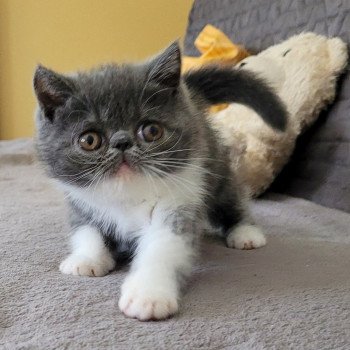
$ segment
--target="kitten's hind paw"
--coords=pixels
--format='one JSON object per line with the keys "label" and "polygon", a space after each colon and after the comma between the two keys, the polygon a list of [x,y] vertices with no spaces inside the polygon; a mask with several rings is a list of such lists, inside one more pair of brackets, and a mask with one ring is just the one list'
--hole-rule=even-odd
{"label": "kitten's hind paw", "polygon": [[227,245],[228,247],[233,248],[247,250],[258,248],[266,245],[266,239],[264,235],[261,230],[257,227],[253,225],[247,224],[243,224],[234,228],[229,234],[226,239]]}
{"label": "kitten's hind paw", "polygon": [[104,276],[114,269],[115,265],[113,258],[108,256],[97,259],[90,258],[83,256],[71,254],[61,263],[59,269],[64,274],[68,274],[80,276],[100,277]]}

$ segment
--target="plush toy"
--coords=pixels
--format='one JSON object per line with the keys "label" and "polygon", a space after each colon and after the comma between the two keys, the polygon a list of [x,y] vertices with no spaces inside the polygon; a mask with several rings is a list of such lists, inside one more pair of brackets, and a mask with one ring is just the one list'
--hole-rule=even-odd
{"label": "plush toy", "polygon": [[293,151],[297,136],[313,123],[317,118],[321,110],[334,99],[336,88],[336,79],[345,68],[347,63],[347,45],[338,38],[329,38],[312,33],[303,33],[269,48],[257,55],[248,57],[243,60],[237,65],[238,69],[244,69],[254,72],[268,81],[285,104],[290,114],[288,126],[286,132],[279,132],[272,129],[252,110],[242,105],[234,104],[225,109],[210,116],[213,125],[222,136],[223,140],[231,149],[232,166],[242,181],[246,186],[250,196],[258,196],[268,187],[287,162]]}

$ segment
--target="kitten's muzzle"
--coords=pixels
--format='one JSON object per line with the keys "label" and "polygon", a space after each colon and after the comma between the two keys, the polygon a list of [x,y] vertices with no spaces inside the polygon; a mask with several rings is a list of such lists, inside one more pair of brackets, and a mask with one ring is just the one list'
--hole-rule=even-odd
{"label": "kitten's muzzle", "polygon": [[127,131],[118,131],[112,136],[110,140],[110,144],[112,147],[117,149],[121,151],[124,151],[132,147],[133,145],[133,141],[130,135]]}

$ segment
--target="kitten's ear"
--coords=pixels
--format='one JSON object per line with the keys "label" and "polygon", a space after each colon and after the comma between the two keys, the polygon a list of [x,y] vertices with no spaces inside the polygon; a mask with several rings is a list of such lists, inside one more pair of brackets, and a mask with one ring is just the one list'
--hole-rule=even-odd
{"label": "kitten's ear", "polygon": [[152,60],[150,69],[149,74],[149,81],[153,81],[163,86],[173,89],[175,89],[179,86],[181,73],[181,51],[177,41],[173,43],[154,59]]}
{"label": "kitten's ear", "polygon": [[73,92],[73,90],[67,78],[52,71],[40,65],[36,69],[34,76],[33,83],[35,92],[40,106],[45,116],[52,121],[57,108],[64,105],[68,98]]}

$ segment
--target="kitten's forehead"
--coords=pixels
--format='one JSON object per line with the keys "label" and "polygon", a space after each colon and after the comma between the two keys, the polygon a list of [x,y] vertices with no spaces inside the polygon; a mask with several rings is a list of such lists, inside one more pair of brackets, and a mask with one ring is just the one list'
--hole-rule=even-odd
{"label": "kitten's forehead", "polygon": [[89,108],[93,105],[94,112],[98,113],[100,118],[105,120],[114,119],[117,115],[121,118],[132,118],[135,114],[135,119],[142,102],[142,94],[144,93],[147,82],[147,67],[143,65],[106,65],[86,73],[79,73],[76,77],[76,82],[78,87],[80,98]]}
{"label": "kitten's forehead", "polygon": [[140,92],[147,80],[147,66],[143,65],[120,65],[110,64],[94,69],[89,72],[79,73],[77,76],[77,84],[79,85],[79,89],[90,98],[101,98],[101,96],[110,95],[114,96],[121,95],[122,98],[132,97],[136,93]]}

